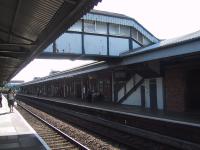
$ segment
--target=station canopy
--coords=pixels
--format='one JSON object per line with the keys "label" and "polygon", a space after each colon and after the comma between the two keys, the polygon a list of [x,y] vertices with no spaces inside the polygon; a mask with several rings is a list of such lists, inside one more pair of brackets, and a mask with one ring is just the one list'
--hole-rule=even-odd
{"label": "station canopy", "polygon": [[13,77],[24,67],[39,54],[45,48],[52,42],[61,34],[74,23],[85,14],[93,8],[100,0],[1,0],[0,3],[0,83],[3,83],[4,81],[8,81]]}

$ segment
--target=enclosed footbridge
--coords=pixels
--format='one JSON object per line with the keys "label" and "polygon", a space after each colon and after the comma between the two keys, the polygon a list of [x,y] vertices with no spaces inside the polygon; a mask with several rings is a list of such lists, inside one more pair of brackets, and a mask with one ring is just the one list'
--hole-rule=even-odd
{"label": "enclosed footbridge", "polygon": [[38,58],[56,58],[85,59],[103,60],[107,60],[117,58],[119,58],[121,53],[140,48],[149,45],[153,44],[158,42],[159,40],[148,31],[140,24],[135,20],[125,15],[96,10],[93,10],[85,15],[67,30],[57,39],[46,48]]}

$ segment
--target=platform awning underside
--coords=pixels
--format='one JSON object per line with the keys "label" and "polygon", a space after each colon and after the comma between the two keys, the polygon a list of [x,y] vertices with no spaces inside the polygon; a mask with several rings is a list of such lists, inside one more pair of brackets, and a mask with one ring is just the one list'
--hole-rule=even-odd
{"label": "platform awning underside", "polygon": [[94,5],[98,3],[101,0],[2,0],[0,3],[0,83],[10,80],[14,76],[28,63],[33,59],[47,46],[52,42],[64,31],[74,23],[81,17],[91,9],[92,9]]}

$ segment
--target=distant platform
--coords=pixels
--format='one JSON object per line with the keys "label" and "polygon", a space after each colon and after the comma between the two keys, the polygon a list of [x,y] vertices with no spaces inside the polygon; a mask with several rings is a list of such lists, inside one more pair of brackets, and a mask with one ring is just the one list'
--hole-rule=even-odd
{"label": "distant platform", "polygon": [[[80,99],[70,98],[55,98],[39,96],[30,95],[22,94],[21,96],[25,96],[42,100],[57,102],[66,104],[74,106],[82,107],[86,109],[100,110],[108,112],[112,112],[122,114],[139,117],[152,119],[156,120],[160,120],[169,122],[173,122],[177,123],[190,125],[200,127],[200,117],[199,119],[200,112],[183,112],[179,113],[175,112],[174,113],[170,113],[163,111],[154,111],[150,109],[145,108],[145,109],[140,107],[129,105],[125,105],[117,104],[110,102],[101,101],[95,102],[90,102],[84,101]],[[19,94],[17,95],[19,96],[21,95]],[[20,97],[18,98],[20,101]]]}
{"label": "distant platform", "polygon": [[47,145],[41,138],[34,130],[25,120],[18,111],[14,108],[14,112],[10,114],[10,110],[7,104],[7,99],[3,96],[2,102],[3,106],[4,107],[0,108],[0,150],[28,150],[48,150],[50,149]]}

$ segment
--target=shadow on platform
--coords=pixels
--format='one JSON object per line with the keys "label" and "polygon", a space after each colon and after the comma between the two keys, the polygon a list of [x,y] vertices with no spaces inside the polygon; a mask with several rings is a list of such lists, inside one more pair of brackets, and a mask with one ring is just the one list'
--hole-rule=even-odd
{"label": "shadow on platform", "polygon": [[46,145],[46,144],[32,128],[24,119],[18,111],[14,108],[14,112],[10,113],[10,110],[7,103],[7,100],[3,94],[2,99],[2,106],[0,109],[0,150],[45,150],[50,148]]}
{"label": "shadow on platform", "polygon": [[12,150],[10,149],[15,150],[45,150],[45,149],[38,139],[35,135],[36,134],[25,134],[21,135],[14,135],[0,136],[0,150]]}

